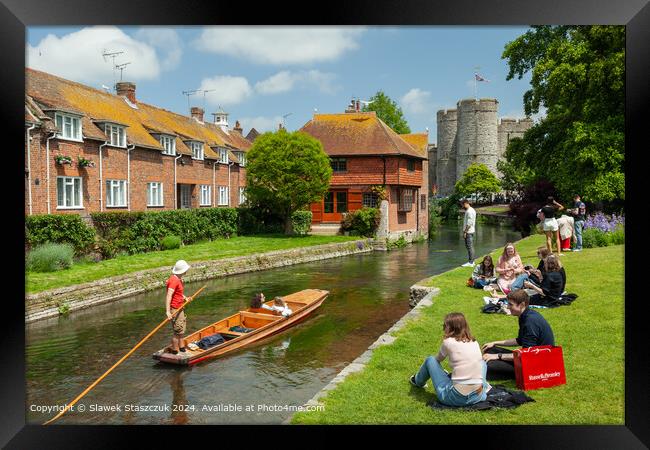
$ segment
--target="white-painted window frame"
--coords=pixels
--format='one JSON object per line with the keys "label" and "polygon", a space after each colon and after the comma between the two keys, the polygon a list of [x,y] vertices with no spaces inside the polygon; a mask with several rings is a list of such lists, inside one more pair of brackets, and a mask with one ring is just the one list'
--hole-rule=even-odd
{"label": "white-painted window frame", "polygon": [[164,197],[163,182],[147,182],[147,207],[160,207],[164,206]]}
{"label": "white-painted window frame", "polygon": [[[82,177],[57,176],[57,209],[84,209],[83,202],[83,181]],[[66,187],[72,185],[72,203],[74,201],[76,186],[78,190],[77,195],[78,196],[79,204],[65,205],[67,198],[67,192]],[[59,194],[63,195],[61,205],[59,201]],[[59,180],[61,180],[62,185],[60,189],[59,185]]]}
{"label": "white-painted window frame", "polygon": [[[127,207],[127,190],[128,188],[126,180],[106,180],[106,208],[112,208]],[[118,198],[114,199],[116,190]]]}
{"label": "white-painted window frame", "polygon": [[[61,139],[74,141],[79,142],[83,142],[82,135],[82,122],[81,117],[75,115],[56,112],[55,115],[55,123],[56,127],[60,130],[57,134],[57,138]],[[66,129],[66,120],[70,120],[70,134],[67,136]],[[76,121],[78,127],[77,131],[77,135],[75,135],[74,130],[74,125]],[[61,126],[59,126],[59,117],[61,120]]]}
{"label": "white-painted window frame", "polygon": [[212,196],[211,191],[211,185],[200,185],[199,187],[200,197],[200,201],[199,205],[202,206],[211,206],[211,200]]}
{"label": "white-painted window frame", "polygon": [[188,144],[192,152],[192,159],[199,160],[204,160],[204,150],[203,143],[195,141],[189,141]]}
{"label": "white-painted window frame", "polygon": [[126,148],[126,131],[125,127],[115,124],[110,123],[106,123],[104,127],[104,131],[107,136],[111,146],[123,148]]}
{"label": "white-painted window frame", "polygon": [[160,135],[160,143],[163,148],[162,153],[166,155],[175,156],[176,154],[175,137],[167,135]]}
{"label": "white-painted window frame", "polygon": [[219,148],[219,162],[224,164],[228,164],[229,160],[228,154],[228,150],[224,148]]}
{"label": "white-painted window frame", "polygon": [[219,192],[218,206],[228,206],[229,204],[229,196],[228,187],[226,186],[218,186]]}

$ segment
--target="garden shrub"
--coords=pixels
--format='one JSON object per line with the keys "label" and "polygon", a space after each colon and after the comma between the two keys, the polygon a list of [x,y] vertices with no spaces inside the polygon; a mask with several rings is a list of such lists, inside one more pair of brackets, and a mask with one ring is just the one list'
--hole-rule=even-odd
{"label": "garden shrub", "polygon": [[405,248],[408,244],[403,234],[398,239],[394,240],[386,239],[387,246],[387,250],[391,250],[397,248]]}
{"label": "garden shrub", "polygon": [[180,237],[175,235],[171,235],[164,237],[161,242],[161,245],[164,250],[168,250],[180,248],[182,242]]}
{"label": "garden shrub", "polygon": [[584,224],[583,237],[583,247],[588,248],[599,247],[611,245],[619,245],[625,243],[625,219],[623,215],[618,216],[616,215],[608,216],[599,211],[598,213],[588,216]]}
{"label": "garden shrub", "polygon": [[34,215],[26,217],[26,242],[28,247],[31,248],[48,243],[69,243],[73,248],[75,254],[80,255],[91,249],[95,239],[95,233],[93,229],[87,225],[79,215],[75,214],[48,214],[44,215]]}
{"label": "garden shrub", "polygon": [[278,213],[276,209],[261,205],[257,205],[253,207],[242,207],[238,208],[239,223],[238,224],[238,233],[242,235],[246,235],[268,233],[284,233],[284,219]]}
{"label": "garden shrub", "polygon": [[73,261],[74,249],[72,245],[67,243],[46,243],[32,249],[28,254],[26,264],[27,271],[38,272],[51,272],[66,269],[72,266]]}
{"label": "garden shrub", "polygon": [[341,227],[343,231],[347,231],[353,235],[358,235],[366,237],[373,237],[375,234],[380,223],[381,215],[379,208],[362,207],[361,209],[343,214],[344,216]]}
{"label": "garden shrub", "polygon": [[310,231],[312,219],[312,211],[307,211],[300,210],[294,212],[291,217],[292,227],[294,234],[305,235]]}

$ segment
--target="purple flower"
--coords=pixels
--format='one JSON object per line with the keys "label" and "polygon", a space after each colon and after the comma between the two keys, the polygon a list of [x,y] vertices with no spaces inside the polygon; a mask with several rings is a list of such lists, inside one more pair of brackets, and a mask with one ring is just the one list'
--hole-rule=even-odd
{"label": "purple flower", "polygon": [[624,215],[618,216],[614,213],[611,217],[606,215],[599,211],[598,213],[588,216],[584,227],[585,229],[594,228],[598,229],[604,232],[613,232],[620,226],[624,227]]}

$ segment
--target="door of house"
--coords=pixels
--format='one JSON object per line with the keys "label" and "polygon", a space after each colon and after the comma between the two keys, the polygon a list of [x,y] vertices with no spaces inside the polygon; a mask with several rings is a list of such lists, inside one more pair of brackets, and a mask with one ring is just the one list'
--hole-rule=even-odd
{"label": "door of house", "polygon": [[180,203],[179,207],[182,209],[187,209],[191,208],[191,185],[181,184],[180,187]]}
{"label": "door of house", "polygon": [[323,200],[323,222],[341,222],[343,213],[348,211],[348,193],[344,190],[331,190],[326,193]]}

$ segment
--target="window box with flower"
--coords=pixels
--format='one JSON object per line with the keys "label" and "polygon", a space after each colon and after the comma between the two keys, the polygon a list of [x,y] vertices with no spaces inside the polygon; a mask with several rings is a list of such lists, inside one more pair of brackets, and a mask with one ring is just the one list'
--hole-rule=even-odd
{"label": "window box with flower", "polygon": [[56,155],[54,158],[56,163],[60,165],[62,165],[67,164],[72,165],[72,158],[68,156],[60,155]]}
{"label": "window box with flower", "polygon": [[89,159],[87,159],[81,156],[78,156],[78,161],[77,159],[78,166],[79,168],[94,167],[95,167],[95,162]]}

